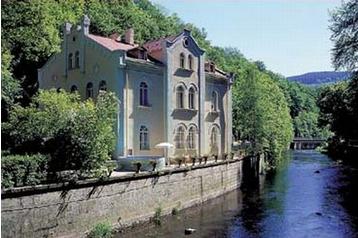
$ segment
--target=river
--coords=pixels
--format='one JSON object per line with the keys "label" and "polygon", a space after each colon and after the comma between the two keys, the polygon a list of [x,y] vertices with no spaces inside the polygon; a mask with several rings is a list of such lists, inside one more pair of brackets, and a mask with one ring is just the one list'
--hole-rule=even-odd
{"label": "river", "polygon": [[[132,230],[116,236],[128,238],[141,237],[216,237],[290,237],[298,238],[303,237],[358,237],[358,170],[344,165],[340,165],[324,155],[314,151],[291,151],[287,156],[287,160],[272,174],[256,176],[246,181],[242,189],[239,189],[195,207],[187,209],[174,216],[168,216],[164,218],[161,227],[153,224],[137,227]],[[184,230],[189,227],[197,230],[192,235],[184,235]]]}

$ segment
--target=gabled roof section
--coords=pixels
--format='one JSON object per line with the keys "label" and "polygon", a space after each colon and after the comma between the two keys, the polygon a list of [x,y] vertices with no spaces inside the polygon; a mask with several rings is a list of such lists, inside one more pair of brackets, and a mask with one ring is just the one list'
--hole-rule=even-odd
{"label": "gabled roof section", "polygon": [[143,46],[148,52],[152,52],[162,50],[163,42],[166,41],[172,42],[173,41],[178,37],[178,35],[176,36],[170,36],[154,40],[146,42]]}
{"label": "gabled roof section", "polygon": [[205,51],[199,47],[199,46],[195,40],[191,35],[190,31],[186,29],[184,29],[184,31],[177,35],[169,36],[147,42],[143,44],[143,48],[145,48],[150,56],[154,58],[159,61],[163,61],[163,47],[168,47],[168,48],[175,44],[179,38],[186,38],[190,39],[191,42],[193,42],[194,48],[198,53],[198,54],[202,55]]}
{"label": "gabled roof section", "polygon": [[135,48],[139,46],[135,44],[134,45],[123,43],[110,38],[99,36],[91,34],[88,34],[87,37],[93,40],[104,47],[110,50],[110,51],[121,50],[127,51]]}

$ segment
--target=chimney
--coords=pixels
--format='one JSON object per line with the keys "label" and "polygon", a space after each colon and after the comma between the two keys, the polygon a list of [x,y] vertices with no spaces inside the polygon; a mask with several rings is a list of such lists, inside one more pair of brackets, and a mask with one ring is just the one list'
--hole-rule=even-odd
{"label": "chimney", "polygon": [[121,37],[120,34],[116,33],[114,33],[110,35],[109,38],[111,38],[111,39],[116,41],[119,42],[121,41]]}
{"label": "chimney", "polygon": [[88,16],[86,15],[84,15],[83,20],[81,26],[83,30],[85,35],[88,35],[89,33],[90,20]]}
{"label": "chimney", "polygon": [[64,35],[67,35],[71,33],[72,24],[66,22],[64,28]]}
{"label": "chimney", "polygon": [[134,45],[134,32],[133,28],[130,28],[126,30],[125,35],[125,43],[132,45]]}

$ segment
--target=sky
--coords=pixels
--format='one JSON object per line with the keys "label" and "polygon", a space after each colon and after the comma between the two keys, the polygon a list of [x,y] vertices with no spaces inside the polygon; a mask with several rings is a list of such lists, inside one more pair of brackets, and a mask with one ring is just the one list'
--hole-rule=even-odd
{"label": "sky", "polygon": [[152,2],[159,4],[165,8],[168,14],[177,13],[180,18],[186,22],[194,23],[198,28],[205,28],[208,34],[208,38],[214,46],[237,47],[248,59],[263,61],[268,69],[286,76],[296,75],[314,71],[328,71],[333,70],[330,59],[332,44],[330,40],[329,21],[329,11],[339,6],[342,0],[218,0],[152,0]]}

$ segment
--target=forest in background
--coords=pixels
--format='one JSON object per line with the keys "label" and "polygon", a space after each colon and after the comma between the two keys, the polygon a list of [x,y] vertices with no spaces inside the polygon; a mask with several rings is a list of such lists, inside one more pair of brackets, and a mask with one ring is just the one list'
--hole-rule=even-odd
{"label": "forest in background", "polygon": [[106,36],[116,32],[122,34],[127,28],[132,27],[135,32],[135,42],[140,43],[166,36],[179,34],[184,28],[191,30],[193,36],[201,47],[206,50],[206,58],[215,62],[218,67],[225,71],[236,73],[235,82],[233,86],[233,126],[234,134],[237,140],[247,140],[251,142],[251,153],[258,153],[266,152],[270,158],[278,158],[286,149],[294,136],[305,137],[328,137],[329,131],[318,127],[318,109],[316,102],[319,94],[317,90],[289,81],[281,75],[269,71],[261,61],[251,61],[245,58],[238,49],[213,46],[207,38],[206,31],[190,23],[183,22],[177,14],[170,15],[160,6],[154,4],[147,0],[111,0],[107,1],[93,0],[69,0],[59,1],[53,0],[43,1],[39,0],[25,1],[8,0],[2,2],[2,112],[3,123],[7,121],[14,105],[20,104],[25,107],[31,103],[33,96],[38,93],[37,74],[37,69],[43,66],[50,56],[60,50],[62,28],[65,22],[78,23],[84,14],[88,14],[91,20],[90,33]]}

